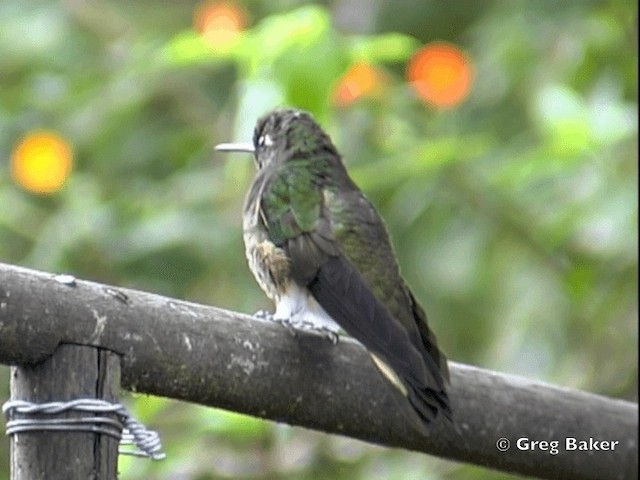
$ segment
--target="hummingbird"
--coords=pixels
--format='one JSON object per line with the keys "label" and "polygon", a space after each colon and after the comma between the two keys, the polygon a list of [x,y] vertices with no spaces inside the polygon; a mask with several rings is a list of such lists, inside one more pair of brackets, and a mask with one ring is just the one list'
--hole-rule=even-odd
{"label": "hummingbird", "polygon": [[418,430],[425,433],[440,411],[451,420],[452,413],[446,387],[449,379],[447,361],[427,323],[426,314],[402,277],[384,222],[372,204],[351,179],[340,155],[329,137],[309,113],[300,110],[279,108],[267,113],[257,121],[251,143],[220,144],[214,148],[219,151],[235,151],[253,153],[258,171],[245,199],[243,215],[243,236],[248,264],[259,285],[276,306],[272,319],[293,325],[337,333],[342,330],[363,345],[381,374],[406,399],[401,402]]}

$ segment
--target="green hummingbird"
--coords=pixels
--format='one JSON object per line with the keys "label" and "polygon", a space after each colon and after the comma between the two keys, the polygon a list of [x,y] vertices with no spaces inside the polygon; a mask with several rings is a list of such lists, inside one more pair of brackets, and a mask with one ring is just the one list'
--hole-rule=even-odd
{"label": "green hummingbird", "polygon": [[383,221],[374,207],[349,176],[340,155],[331,140],[308,112],[292,109],[277,109],[260,118],[255,127],[252,144],[219,144],[215,150],[251,152],[254,156],[259,170],[245,199],[243,219],[244,244],[250,269],[263,290],[277,304],[272,319],[294,326],[309,327],[332,332],[337,340],[337,332],[342,329],[365,347],[381,373],[408,401],[402,402],[417,428],[424,433],[440,411],[451,420],[451,409],[446,390],[448,379],[447,360],[438,347],[435,336],[428,326],[426,315],[402,277]]}

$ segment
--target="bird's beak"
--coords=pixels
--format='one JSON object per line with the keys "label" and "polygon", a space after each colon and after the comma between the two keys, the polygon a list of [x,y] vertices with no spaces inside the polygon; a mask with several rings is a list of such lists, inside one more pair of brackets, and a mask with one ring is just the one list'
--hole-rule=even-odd
{"label": "bird's beak", "polygon": [[254,153],[255,151],[254,147],[252,143],[222,143],[215,146],[213,150],[224,152],[239,152]]}

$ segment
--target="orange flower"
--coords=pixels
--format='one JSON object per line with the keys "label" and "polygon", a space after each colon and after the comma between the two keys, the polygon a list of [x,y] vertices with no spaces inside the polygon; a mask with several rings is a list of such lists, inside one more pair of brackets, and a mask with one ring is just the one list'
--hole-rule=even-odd
{"label": "orange flower", "polygon": [[194,15],[194,28],[201,33],[209,45],[217,47],[223,47],[227,45],[235,39],[241,31],[245,29],[248,23],[248,13],[240,6],[230,2],[206,2],[199,5],[196,9]]}
{"label": "orange flower", "polygon": [[361,62],[353,65],[342,77],[335,88],[333,94],[333,103],[339,106],[346,106],[351,104],[363,97],[374,97],[380,95],[383,89],[385,82],[385,78],[383,72],[379,69],[366,63]]}
{"label": "orange flower", "polygon": [[414,54],[409,63],[407,71],[407,78],[413,88],[422,100],[438,108],[451,108],[463,102],[469,93],[473,78],[473,71],[472,66],[468,58],[459,48],[450,44],[437,42],[426,45]]}
{"label": "orange flower", "polygon": [[13,150],[11,157],[11,175],[17,184],[34,193],[47,194],[59,191],[71,172],[73,161],[73,150],[67,141],[55,133],[46,131],[34,131],[20,140]]}

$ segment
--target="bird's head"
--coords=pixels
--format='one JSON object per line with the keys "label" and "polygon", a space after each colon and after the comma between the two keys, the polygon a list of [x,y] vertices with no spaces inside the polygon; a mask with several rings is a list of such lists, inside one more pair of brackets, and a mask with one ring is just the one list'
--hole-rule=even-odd
{"label": "bird's head", "polygon": [[225,143],[217,145],[215,149],[219,151],[236,151],[253,153],[259,169],[295,158],[311,157],[316,154],[329,151],[337,156],[337,152],[330,139],[310,114],[304,111],[293,109],[275,109],[260,118],[257,122],[254,131],[252,143]]}

